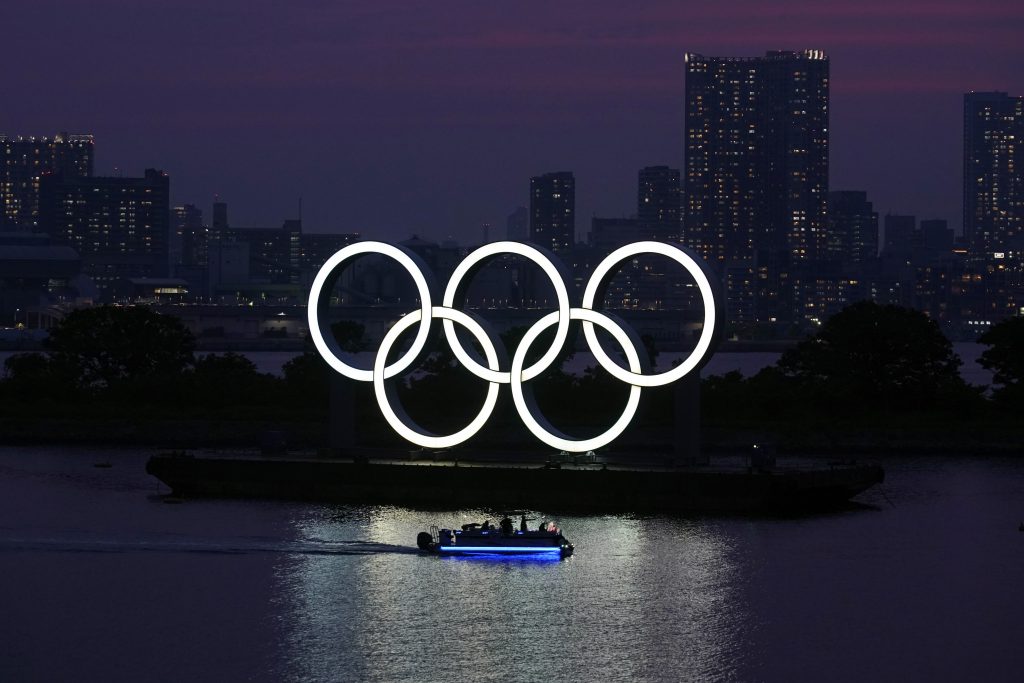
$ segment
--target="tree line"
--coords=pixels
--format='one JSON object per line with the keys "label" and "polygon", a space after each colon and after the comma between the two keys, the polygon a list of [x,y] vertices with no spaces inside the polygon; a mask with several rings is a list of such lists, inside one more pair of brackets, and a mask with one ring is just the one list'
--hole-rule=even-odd
{"label": "tree line", "polygon": [[[784,423],[867,419],[880,415],[1018,415],[1024,407],[1024,317],[1013,317],[994,326],[978,340],[987,347],[978,362],[994,374],[991,387],[968,386],[959,373],[962,362],[935,322],[919,311],[861,301],[828,319],[818,332],[784,353],[777,363],[748,378],[735,372],[702,380],[702,401],[706,420],[717,423],[741,422]],[[114,411],[128,415],[149,412],[186,416],[264,417],[327,420],[331,371],[311,346],[284,366],[281,377],[259,372],[250,360],[237,353],[196,354],[195,339],[178,319],[140,307],[105,306],[72,311],[52,329],[41,352],[12,355],[6,360],[0,384],[0,399],[6,414],[44,414],[48,411],[93,415]],[[399,394],[409,413],[438,431],[463,424],[477,411],[487,386],[459,367],[449,350],[440,350],[400,385]],[[627,389],[604,372],[591,369],[576,377],[554,368],[535,381],[534,390],[541,408],[554,424],[604,423],[621,409]],[[654,423],[671,421],[671,390],[645,391],[644,419]],[[352,352],[366,349],[363,327],[343,320],[332,327],[340,346]],[[357,386],[359,420],[379,421],[369,387]],[[511,354],[524,330],[514,328],[502,336]],[[511,409],[505,396],[498,411],[508,417]],[[645,340],[652,362],[657,354],[651,342]],[[543,338],[535,344],[537,354],[547,347]]]}

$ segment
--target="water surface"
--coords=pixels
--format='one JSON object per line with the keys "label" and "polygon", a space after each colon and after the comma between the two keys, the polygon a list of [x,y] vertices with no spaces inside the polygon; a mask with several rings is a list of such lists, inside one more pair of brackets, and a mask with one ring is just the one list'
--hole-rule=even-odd
{"label": "water surface", "polygon": [[513,681],[844,680],[1016,680],[1024,661],[1020,644],[1024,570],[1024,465],[1013,459],[913,458],[886,460],[887,483],[861,497],[863,508],[805,518],[566,516],[536,510],[536,516],[557,519],[577,549],[568,561],[513,559],[489,561],[422,556],[413,550],[415,534],[432,523],[454,524],[494,517],[494,511],[456,510],[429,513],[401,508],[206,500],[165,503],[160,485],[143,472],[145,453],[8,447],[0,452],[0,643],[0,680]]}

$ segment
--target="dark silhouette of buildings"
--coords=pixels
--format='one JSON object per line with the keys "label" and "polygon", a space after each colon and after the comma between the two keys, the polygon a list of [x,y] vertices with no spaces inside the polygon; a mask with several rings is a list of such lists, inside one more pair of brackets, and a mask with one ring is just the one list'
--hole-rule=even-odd
{"label": "dark silhouette of buildings", "polygon": [[53,174],[40,176],[39,227],[57,244],[68,245],[78,252],[82,260],[82,272],[93,280],[102,298],[109,298],[113,287],[119,279],[167,277],[169,261],[169,177],[161,171],[147,168],[142,177],[93,177]]}
{"label": "dark silhouette of buildings", "polygon": [[510,240],[521,241],[527,240],[529,236],[530,212],[526,207],[520,206],[515,209],[512,213],[508,215],[506,222],[506,239]]}
{"label": "dark silhouette of buildings", "polygon": [[221,202],[218,197],[214,202],[212,208],[212,229],[216,231],[223,230],[228,228],[228,219],[227,206],[226,202]]}
{"label": "dark silhouette of buildings", "polygon": [[171,208],[171,265],[188,267],[205,266],[207,262],[207,228],[203,222],[202,210],[191,204],[185,204]]}
{"label": "dark silhouette of buildings", "polygon": [[675,243],[680,242],[682,228],[681,219],[681,191],[679,170],[663,166],[653,166],[640,169],[638,180],[638,199],[637,216],[644,238]]}
{"label": "dark silhouette of buildings", "polygon": [[72,135],[61,133],[52,137],[10,137],[0,134],[0,228],[36,229],[39,224],[39,204],[40,178],[45,175],[60,175],[67,178],[92,177],[94,160],[94,140],[92,135]]}
{"label": "dark silhouette of buildings", "polygon": [[918,245],[920,236],[917,230],[916,217],[911,215],[887,214],[884,218],[884,245],[882,251],[883,255],[892,254],[898,254],[909,259],[914,249]]}
{"label": "dark silhouette of buildings", "polygon": [[1003,92],[972,92],[964,95],[964,178],[963,225],[972,260],[996,267],[998,261],[1007,261],[1007,252],[1024,249],[1024,168],[1024,97],[1010,96]]}
{"label": "dark silhouette of buildings", "polygon": [[575,182],[572,172],[554,172],[530,178],[530,239],[537,244],[556,252],[568,250],[575,244]]}
{"label": "dark silhouette of buildings", "polygon": [[797,321],[805,315],[805,306],[793,288],[793,272],[814,269],[813,263],[828,256],[827,231],[829,84],[829,60],[821,50],[807,50],[800,52],[772,51],[760,58],[723,58],[686,55],[684,218],[684,241],[725,274],[729,269],[742,275],[726,278],[727,285],[751,287],[751,291],[728,296],[746,301],[741,310],[758,322]]}

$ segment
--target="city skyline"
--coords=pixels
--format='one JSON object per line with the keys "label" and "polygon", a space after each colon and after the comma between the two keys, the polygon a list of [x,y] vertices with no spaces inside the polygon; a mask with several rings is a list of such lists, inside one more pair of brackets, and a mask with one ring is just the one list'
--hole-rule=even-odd
{"label": "city skyline", "polygon": [[[378,11],[325,7],[292,8],[283,18],[266,5],[209,8],[188,2],[135,16],[110,0],[82,8],[69,4],[43,20],[38,7],[14,7],[11,19],[24,27],[8,44],[12,51],[40,56],[12,74],[15,97],[0,119],[0,133],[49,136],[58,131],[91,132],[97,137],[96,175],[111,175],[114,165],[132,175],[147,167],[163,168],[172,178],[172,204],[194,203],[207,211],[215,192],[228,201],[241,224],[275,224],[297,215],[301,195],[304,222],[312,232],[352,232],[399,240],[417,232],[433,239],[477,240],[482,222],[502,226],[508,213],[529,201],[528,177],[562,169],[574,171],[577,185],[577,240],[585,234],[590,217],[633,214],[636,170],[648,166],[683,167],[683,53],[755,57],[770,49],[822,49],[832,64],[831,190],[866,190],[877,211],[943,218],[960,231],[962,96],[972,90],[1024,91],[1018,36],[1024,10],[998,2],[969,7],[951,2],[892,7],[875,3],[826,8],[798,3],[724,10],[660,4],[635,10],[588,3],[582,15],[572,6],[553,8],[545,20],[511,8],[429,8],[413,2],[404,10]],[[130,37],[124,34],[126,20],[140,24]],[[146,44],[144,59],[124,59]]]}

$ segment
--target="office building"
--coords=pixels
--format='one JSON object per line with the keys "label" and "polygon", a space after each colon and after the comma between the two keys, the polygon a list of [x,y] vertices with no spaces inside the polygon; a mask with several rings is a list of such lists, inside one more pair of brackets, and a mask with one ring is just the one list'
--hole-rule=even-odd
{"label": "office building", "polygon": [[36,229],[39,224],[39,204],[40,178],[44,175],[60,175],[67,178],[91,177],[93,173],[94,155],[94,140],[92,135],[71,135],[61,133],[53,137],[10,137],[0,134],[0,228]]}
{"label": "office building", "polygon": [[556,252],[568,250],[575,245],[575,186],[574,177],[571,172],[554,172],[530,178],[530,240],[538,245]]}

